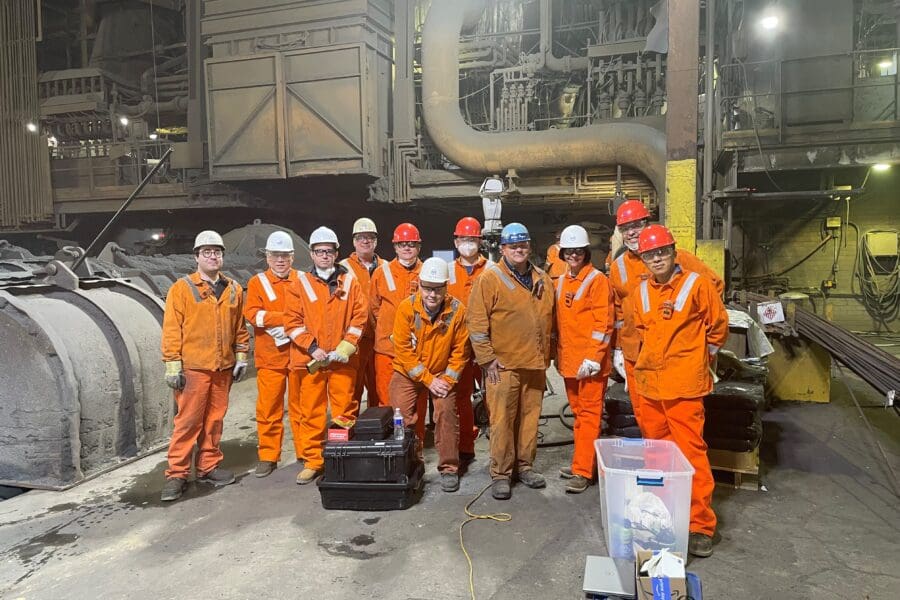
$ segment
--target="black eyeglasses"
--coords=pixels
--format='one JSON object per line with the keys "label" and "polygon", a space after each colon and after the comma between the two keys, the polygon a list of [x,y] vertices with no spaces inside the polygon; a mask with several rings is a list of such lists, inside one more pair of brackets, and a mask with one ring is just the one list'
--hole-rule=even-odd
{"label": "black eyeglasses", "polygon": [[316,256],[321,257],[335,255],[337,251],[336,249],[328,248],[319,248],[311,250]]}
{"label": "black eyeglasses", "polygon": [[222,250],[218,249],[203,249],[198,252],[202,257],[208,258],[214,257],[221,258],[224,254]]}
{"label": "black eyeglasses", "polygon": [[415,248],[419,247],[420,243],[418,242],[397,242],[396,241],[395,246],[401,248]]}

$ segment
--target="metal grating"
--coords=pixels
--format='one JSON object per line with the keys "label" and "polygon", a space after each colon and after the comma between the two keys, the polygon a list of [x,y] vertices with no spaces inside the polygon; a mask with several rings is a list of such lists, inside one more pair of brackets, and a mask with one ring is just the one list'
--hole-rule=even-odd
{"label": "metal grating", "polygon": [[[0,4],[0,228],[17,228],[51,220],[53,216],[52,197],[49,174],[49,160],[47,139],[41,130],[36,57],[36,0],[3,0]],[[33,123],[36,131],[29,131],[28,123]]]}

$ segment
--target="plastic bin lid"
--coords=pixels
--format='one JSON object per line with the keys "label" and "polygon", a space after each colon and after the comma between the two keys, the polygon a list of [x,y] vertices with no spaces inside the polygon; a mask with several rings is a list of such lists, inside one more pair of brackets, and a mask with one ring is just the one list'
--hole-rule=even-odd
{"label": "plastic bin lid", "polygon": [[[667,477],[674,477],[681,476],[692,477],[695,470],[675,443],[668,440],[661,440],[634,438],[601,438],[594,441],[598,459],[599,466],[604,472],[623,474],[633,474],[637,472],[647,472],[652,471],[661,473]],[[647,457],[655,454],[666,464],[647,464]]]}

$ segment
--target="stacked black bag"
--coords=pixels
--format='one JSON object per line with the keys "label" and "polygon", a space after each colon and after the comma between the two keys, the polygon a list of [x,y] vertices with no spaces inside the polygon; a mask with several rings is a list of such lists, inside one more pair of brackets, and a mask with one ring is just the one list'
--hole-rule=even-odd
{"label": "stacked black bag", "polygon": [[763,383],[732,381],[721,381],[715,384],[713,392],[705,398],[705,419],[704,438],[709,448],[739,452],[750,452],[758,447],[762,437],[762,425],[761,414],[767,408]]}
{"label": "stacked black bag", "polygon": [[629,395],[623,383],[614,383],[607,388],[605,399],[606,427],[603,435],[633,438],[642,438],[641,433],[636,421]]}

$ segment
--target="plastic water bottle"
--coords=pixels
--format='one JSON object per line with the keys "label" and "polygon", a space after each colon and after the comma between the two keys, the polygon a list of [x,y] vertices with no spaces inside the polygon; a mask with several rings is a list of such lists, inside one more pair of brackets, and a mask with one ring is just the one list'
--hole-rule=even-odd
{"label": "plastic water bottle", "polygon": [[399,408],[395,408],[393,416],[394,439],[400,441],[404,440],[404,424],[402,415]]}

